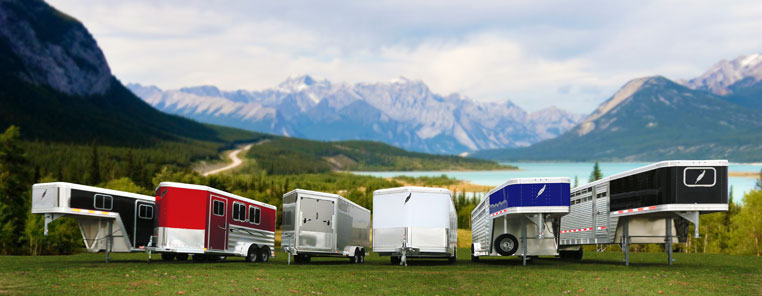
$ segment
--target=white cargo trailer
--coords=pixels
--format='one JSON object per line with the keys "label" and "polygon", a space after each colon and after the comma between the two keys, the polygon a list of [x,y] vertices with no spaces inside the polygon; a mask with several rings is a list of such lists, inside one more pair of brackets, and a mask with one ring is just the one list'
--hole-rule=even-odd
{"label": "white cargo trailer", "polygon": [[[563,177],[555,178],[520,178],[512,179],[488,192],[486,196],[471,213],[472,227],[472,236],[471,255],[472,261],[478,261],[480,256],[520,256],[524,265],[530,259],[540,256],[558,256],[558,251],[560,228],[560,219],[569,212],[570,197],[570,179]],[[531,223],[530,227],[526,226]]]}
{"label": "white cargo trailer", "polygon": [[68,216],[76,219],[86,248],[89,252],[105,251],[107,263],[111,252],[141,252],[148,245],[153,232],[155,203],[154,197],[126,192],[63,182],[33,184],[31,213],[36,214],[44,214],[44,235],[48,234],[48,224],[61,217]]}
{"label": "white cargo trailer", "polygon": [[680,243],[687,240],[689,224],[694,224],[694,236],[698,239],[699,219],[700,214],[728,211],[728,185],[727,160],[682,160],[678,161],[663,161],[607,177],[572,189],[570,213],[561,218],[561,227],[560,254],[562,258],[582,259],[583,245],[597,245],[620,244],[625,256],[625,264],[629,266],[629,247],[631,243],[655,243],[664,244],[668,259],[668,264],[672,264],[672,244],[676,237]]}
{"label": "white cargo trailer", "polygon": [[374,191],[373,204],[374,211],[373,228],[373,251],[381,256],[391,256],[391,263],[405,265],[408,257],[423,258],[448,258],[451,263],[455,263],[457,247],[457,214],[452,199],[452,194],[448,189],[417,187],[400,187]]}
{"label": "white cargo trailer", "polygon": [[339,195],[314,191],[295,189],[283,195],[282,246],[283,250],[289,254],[295,256],[296,263],[305,263],[310,262],[310,258],[321,256],[348,257],[352,263],[363,263],[370,243],[370,211]]}

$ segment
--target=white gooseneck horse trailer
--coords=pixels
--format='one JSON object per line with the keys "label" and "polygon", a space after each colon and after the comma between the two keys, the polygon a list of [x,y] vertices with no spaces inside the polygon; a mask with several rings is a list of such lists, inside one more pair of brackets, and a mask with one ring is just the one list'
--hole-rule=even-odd
{"label": "white gooseneck horse trailer", "polygon": [[153,232],[155,202],[154,197],[132,193],[64,182],[33,184],[31,213],[45,215],[45,235],[48,231],[48,224],[61,217],[70,216],[77,220],[85,246],[89,252],[106,251],[106,262],[110,261],[110,252],[134,252],[143,251],[148,244]]}
{"label": "white gooseneck horse trailer", "polygon": [[[560,219],[569,212],[570,197],[570,178],[558,177],[556,178],[522,178],[512,179],[488,192],[486,196],[471,213],[472,225],[472,236],[471,255],[472,261],[478,261],[480,256],[509,256],[516,255],[522,257],[522,261],[525,266],[527,259],[542,255],[557,256],[558,251],[560,228]],[[531,223],[531,227],[526,226]]]}
{"label": "white gooseneck horse trailer", "polygon": [[323,256],[348,257],[352,263],[363,263],[370,244],[370,211],[339,195],[314,191],[295,189],[283,195],[282,239],[281,243],[282,249],[290,255],[294,255],[297,263],[308,263],[311,257]]}
{"label": "white gooseneck horse trailer", "polygon": [[663,243],[668,256],[668,264],[672,264],[672,245],[675,235],[680,243],[686,240],[690,223],[695,225],[695,238],[699,235],[699,214],[723,211],[728,211],[728,177],[726,160],[698,160],[694,161],[663,161],[621,173],[571,189],[571,209],[569,214],[561,218],[561,257],[582,259],[582,245],[620,244],[625,256],[625,264],[629,266],[629,244],[634,243]]}
{"label": "white gooseneck horse trailer", "polygon": [[408,257],[425,258],[448,258],[451,263],[455,262],[457,247],[457,216],[450,191],[446,189],[418,187],[400,187],[374,191],[373,204],[374,209],[373,226],[373,251],[381,256],[391,256],[391,264],[405,264]]}

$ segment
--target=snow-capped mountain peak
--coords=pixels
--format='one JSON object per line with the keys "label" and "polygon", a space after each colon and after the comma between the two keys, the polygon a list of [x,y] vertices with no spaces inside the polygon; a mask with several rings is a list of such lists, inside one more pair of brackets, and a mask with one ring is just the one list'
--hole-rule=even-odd
{"label": "snow-capped mountain peak", "polygon": [[275,88],[256,91],[243,90],[222,91],[206,86],[163,91],[130,83],[129,88],[147,102],[162,111],[181,115],[206,122],[271,133],[320,140],[336,140],[359,139],[380,141],[410,150],[439,153],[456,154],[472,150],[524,146],[559,135],[574,126],[582,116],[551,108],[530,114],[509,101],[497,102],[478,102],[458,94],[443,96],[435,93],[423,82],[402,77],[386,82],[348,84],[344,83],[333,84],[327,80],[317,80],[308,75],[286,79]]}
{"label": "snow-capped mountain peak", "polygon": [[686,86],[693,89],[707,90],[720,95],[724,95],[732,93],[732,85],[745,79],[752,79],[756,82],[762,80],[762,54],[758,53],[739,57],[733,60],[723,60],[717,63],[711,68],[700,76],[687,81],[681,82]]}

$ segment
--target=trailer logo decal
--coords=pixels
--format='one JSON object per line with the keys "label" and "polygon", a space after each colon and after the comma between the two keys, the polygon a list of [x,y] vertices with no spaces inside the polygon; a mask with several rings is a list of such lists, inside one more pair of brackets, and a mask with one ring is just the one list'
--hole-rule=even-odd
{"label": "trailer logo decal", "polygon": [[410,200],[412,193],[409,193],[409,194],[406,198],[403,205],[406,205],[409,200]]}
{"label": "trailer logo decal", "polygon": [[706,170],[702,170],[702,171],[694,183],[694,184],[698,184],[699,180],[700,182],[701,180],[704,176],[706,172]]}
{"label": "trailer logo decal", "polygon": [[546,188],[547,184],[545,184],[539,191],[536,197],[537,198],[543,194]]}
{"label": "trailer logo decal", "polygon": [[45,198],[47,191],[47,187],[42,194],[41,199]]}

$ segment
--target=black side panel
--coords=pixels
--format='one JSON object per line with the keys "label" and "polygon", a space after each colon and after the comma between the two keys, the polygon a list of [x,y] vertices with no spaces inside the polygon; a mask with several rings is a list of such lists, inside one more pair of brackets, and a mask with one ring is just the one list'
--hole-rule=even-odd
{"label": "black side panel", "polygon": [[[135,210],[136,210],[135,201],[138,199],[114,195],[109,195],[112,197],[113,203],[111,210],[103,210],[104,211],[115,212],[119,213],[122,220],[126,228],[127,234],[130,242],[135,242],[134,238],[135,220],[136,215]],[[94,200],[96,194],[103,194],[98,192],[93,192],[75,189],[71,189],[70,207],[93,210],[101,210],[95,208]]]}
{"label": "black side panel", "polygon": [[613,211],[665,204],[708,204],[727,203],[728,198],[727,167],[723,166],[716,167],[672,167],[660,168],[613,180],[610,181],[611,201],[610,210]]}
{"label": "black side panel", "polygon": [[[154,226],[154,222],[156,215],[156,210],[153,202],[138,201],[136,206],[136,210],[138,210],[142,207],[144,207],[142,213],[139,213],[135,225],[136,238],[134,247],[146,246],[148,243],[150,238],[153,233]],[[150,216],[149,213],[150,210]]]}

